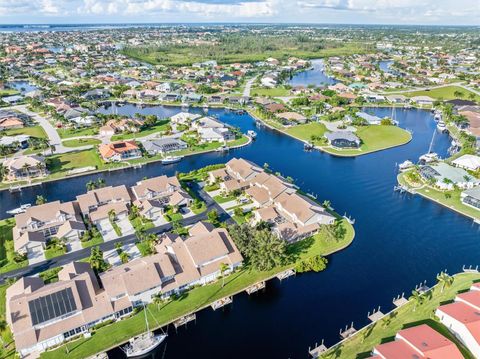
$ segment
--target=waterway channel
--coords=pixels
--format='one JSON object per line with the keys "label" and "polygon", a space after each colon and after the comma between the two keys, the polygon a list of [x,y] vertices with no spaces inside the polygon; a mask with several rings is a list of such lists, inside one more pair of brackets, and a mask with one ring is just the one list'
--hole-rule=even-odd
{"label": "waterway channel", "polygon": [[[145,176],[171,175],[212,164],[227,161],[233,157],[243,157],[261,165],[268,163],[273,170],[292,177],[303,190],[317,195],[320,200],[329,199],[338,213],[351,215],[355,219],[356,238],[351,246],[329,258],[330,264],[325,272],[300,275],[282,282],[271,281],[265,291],[249,297],[245,294],[236,296],[231,307],[219,311],[205,310],[197,315],[197,320],[176,333],[171,327],[165,352],[162,346],[155,357],[164,358],[306,358],[308,346],[324,338],[328,346],[337,342],[339,329],[352,322],[358,327],[367,323],[366,313],[381,304],[383,311],[390,310],[392,297],[402,292],[409,294],[414,285],[426,279],[432,285],[437,272],[447,269],[452,273],[459,271],[464,264],[477,264],[480,253],[480,229],[471,220],[418,196],[402,195],[392,192],[396,181],[396,165],[407,159],[415,160],[427,150],[436,125],[430,112],[415,109],[397,110],[396,117],[402,127],[413,130],[413,140],[407,145],[355,158],[339,158],[320,152],[305,152],[301,142],[273,130],[256,127],[255,122],[249,115],[240,115],[218,109],[210,109],[208,113],[218,116],[220,120],[241,128],[243,132],[253,128],[258,134],[257,140],[249,146],[223,154],[217,152],[187,157],[175,165],[148,164],[138,169],[130,169],[72,178],[24,189],[21,193],[0,192],[0,214],[5,217],[5,211],[26,202],[33,203],[37,194],[42,194],[49,200],[73,200],[76,195],[85,192],[85,182],[102,176],[109,185],[131,185]],[[117,108],[118,114],[154,113],[164,118],[178,112],[180,108],[162,106],[143,108],[127,105]],[[437,134],[433,149],[442,156],[446,156],[449,140],[447,135]],[[373,112],[381,117],[391,115],[391,109],[373,108]],[[118,348],[110,353],[113,358],[123,356]],[[199,112],[203,109],[190,109]]]}

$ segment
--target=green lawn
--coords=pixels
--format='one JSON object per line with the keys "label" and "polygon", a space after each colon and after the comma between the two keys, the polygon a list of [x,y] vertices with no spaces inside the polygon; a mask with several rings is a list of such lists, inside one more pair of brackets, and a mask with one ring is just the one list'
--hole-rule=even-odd
{"label": "green lawn", "polygon": [[235,200],[236,197],[234,196],[228,196],[226,197],[219,195],[215,196],[213,198],[216,202],[221,204],[224,203],[229,202],[233,200]]}
{"label": "green lawn", "polygon": [[3,97],[15,95],[21,93],[18,90],[14,89],[4,89],[0,90],[0,97]]}
{"label": "green lawn", "polygon": [[325,147],[323,148],[326,152],[342,156],[355,156],[369,153],[382,150],[393,147],[399,146],[408,143],[412,137],[409,132],[399,127],[395,126],[371,125],[373,126],[366,126],[360,127],[355,134],[363,141],[360,149],[336,149],[329,147]]}
{"label": "green lawn", "polygon": [[79,147],[89,145],[97,145],[101,143],[101,141],[97,139],[93,138],[85,138],[81,139],[74,139],[62,141],[62,144],[67,147]]}
{"label": "green lawn", "polygon": [[[310,123],[299,125],[286,129],[285,132],[297,138],[302,140],[311,142],[311,136],[313,135],[321,137],[324,135],[327,130],[325,125],[321,123],[315,122],[310,122]],[[316,145],[321,145],[325,143],[321,140],[315,140],[314,143]]]}
{"label": "green lawn", "polygon": [[169,212],[165,214],[164,213],[164,217],[167,221],[171,222],[174,221],[178,221],[182,219],[183,219],[183,217],[181,213],[175,213]]}
{"label": "green lawn", "polygon": [[59,280],[58,276],[58,272],[64,267],[59,266],[61,267],[58,267],[52,268],[40,273],[39,275],[42,279],[46,285],[47,284],[48,284],[56,282]]}
{"label": "green lawn", "polygon": [[48,157],[48,169],[51,175],[65,175],[65,172],[77,168],[92,166],[96,166],[97,169],[101,169],[105,166],[94,148],[89,150],[85,150],[53,155]]}
{"label": "green lawn", "polygon": [[227,146],[229,147],[233,147],[241,145],[247,143],[249,140],[247,136],[243,135],[243,136],[237,139],[227,142]]}
{"label": "green lawn", "polygon": [[[461,87],[455,86],[446,86],[443,87],[432,89],[428,91],[414,91],[402,94],[408,97],[421,96],[428,96],[435,99],[442,100],[448,100],[460,98],[463,99],[471,100],[470,95],[474,93],[469,91]],[[480,102],[480,96],[476,95],[473,101]],[[457,96],[456,97],[454,93],[457,91],[463,95],[461,97]]]}
{"label": "green lawn", "polygon": [[458,292],[466,290],[471,286],[473,282],[480,280],[480,274],[471,274],[463,273],[455,276],[453,285],[444,289],[443,294],[440,285],[435,286],[422,305],[417,305],[414,312],[414,302],[412,301],[401,307],[388,316],[389,320],[384,321],[382,320],[361,330],[338,346],[331,347],[321,358],[329,359],[338,358],[346,359],[363,358],[369,357],[370,351],[378,344],[391,340],[398,331],[404,328],[424,323],[430,325],[444,335],[457,344],[465,358],[474,359],[473,355],[468,352],[443,325],[433,319],[433,314],[435,310],[439,305],[451,300],[455,297]]}
{"label": "green lawn", "polygon": [[66,249],[55,247],[57,246],[51,246],[53,247],[46,249],[44,252],[46,260],[47,259],[51,259],[65,254],[66,253]]}
{"label": "green lawn", "polygon": [[100,234],[96,237],[93,237],[93,238],[87,241],[81,241],[81,244],[83,248],[87,248],[89,247],[96,246],[104,242],[103,238]]}
{"label": "green lawn", "polygon": [[159,132],[166,131],[169,125],[170,120],[166,120],[164,121],[160,121],[154,126],[140,131],[135,133],[131,133],[119,134],[113,135],[111,139],[112,141],[123,140],[131,139],[135,138],[139,138]]}
{"label": "green lawn", "polygon": [[[472,207],[464,205],[461,201],[461,194],[462,190],[459,189],[445,192],[436,189],[428,186],[421,188],[415,188],[414,191],[422,196],[426,198],[434,201],[448,208],[456,211],[471,218],[480,220],[480,211]],[[409,187],[413,187],[405,180],[405,173],[401,173],[398,177],[398,182],[403,185],[407,185]]]}
{"label": "green lawn", "polygon": [[[247,287],[259,281],[267,279],[284,270],[293,267],[294,263],[319,254],[326,255],[348,246],[354,238],[354,229],[348,222],[344,221],[347,231],[345,238],[338,242],[324,234],[297,243],[289,246],[289,252],[293,262],[288,265],[264,272],[260,272],[246,267],[226,277],[224,288],[221,280],[211,284],[195,288],[185,293],[179,298],[160,305],[150,304],[148,314],[150,323],[156,326],[157,320],[160,325],[164,325],[190,312],[199,310],[208,306],[217,299],[243,291]],[[126,341],[133,336],[145,331],[144,313],[138,313],[129,318],[99,329],[89,338],[82,338],[68,344],[68,354],[63,346],[55,350],[42,353],[40,357],[57,359],[66,358],[72,359],[84,358],[111,347],[116,346]]]}
{"label": "green lawn", "polygon": [[141,229],[146,230],[153,228],[154,226],[153,222],[149,219],[141,216],[139,214],[139,216],[132,220],[130,220],[131,223],[135,230],[138,231],[143,230]]}
{"label": "green lawn", "polygon": [[289,90],[283,87],[276,87],[274,88],[253,88],[251,91],[251,96],[261,96],[270,97],[268,96],[275,97],[282,97],[289,96],[290,92]]}
{"label": "green lawn", "polygon": [[151,252],[150,251],[150,242],[148,240],[137,242],[135,243],[142,257],[148,256]]}
{"label": "green lawn", "polygon": [[5,219],[0,221],[0,273],[4,273],[12,270],[24,267],[28,265],[28,261],[27,260],[19,262],[18,263],[14,261],[14,250],[13,235],[12,230],[15,225],[15,220],[11,218],[12,219]]}
{"label": "green lawn", "polygon": [[69,129],[61,128],[56,130],[61,138],[67,138],[85,136],[90,136],[97,135],[98,133],[98,129],[96,128],[87,128]]}
{"label": "green lawn", "polygon": [[41,126],[37,125],[35,126],[29,126],[21,128],[7,130],[2,132],[1,135],[5,135],[10,136],[19,135],[21,134],[39,138],[47,138],[47,136],[44,130]]}

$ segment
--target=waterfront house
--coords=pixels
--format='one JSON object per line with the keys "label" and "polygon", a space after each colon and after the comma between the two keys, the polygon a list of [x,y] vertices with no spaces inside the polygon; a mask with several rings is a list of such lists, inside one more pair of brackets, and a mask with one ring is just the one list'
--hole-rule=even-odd
{"label": "waterfront house", "polygon": [[480,357],[480,317],[478,314],[480,310],[480,287],[477,283],[472,286],[470,291],[463,293],[457,295],[453,303],[448,304],[438,307],[435,313],[440,320],[470,351],[476,358]]}
{"label": "waterfront house", "polygon": [[307,121],[306,117],[301,114],[294,112],[284,112],[280,113],[277,113],[275,116],[281,120],[285,121],[288,123],[298,123],[302,124],[306,122]]}
{"label": "waterfront house", "polygon": [[361,141],[353,132],[347,131],[336,131],[334,132],[329,132],[324,135],[330,145],[334,147],[341,148],[360,148]]}
{"label": "waterfront house", "polygon": [[463,356],[455,344],[451,341],[426,324],[422,324],[399,331],[395,336],[395,340],[378,345],[374,349],[371,358],[394,359],[406,358],[429,359],[461,359]]}
{"label": "waterfront house", "polygon": [[[84,218],[89,218],[93,220],[91,216],[101,208],[107,205],[111,205],[117,203],[125,204],[121,208],[130,206],[131,197],[129,192],[125,185],[122,185],[114,187],[110,186],[91,190],[84,194],[77,196],[77,200],[80,211]],[[101,216],[98,214],[93,217],[97,218]],[[101,212],[109,212],[104,210]]]}
{"label": "waterfront house", "polygon": [[85,231],[85,227],[80,214],[79,208],[75,202],[65,202],[55,201],[27,208],[25,212],[15,216],[15,226],[13,230],[14,247],[17,252],[26,254],[30,257],[39,257],[49,240],[54,237],[64,239],[68,242],[79,240]]}
{"label": "waterfront house", "polygon": [[461,168],[454,167],[444,162],[437,163],[439,164],[421,166],[420,174],[423,179],[430,182],[441,190],[452,190],[455,186],[464,189],[472,188],[476,186],[480,185],[480,181]]}
{"label": "waterfront house", "polygon": [[175,176],[168,177],[166,175],[140,181],[131,189],[135,199],[134,204],[138,206],[142,215],[152,220],[154,220],[163,215],[164,211],[167,206],[178,208],[182,208],[190,206],[192,204],[193,200],[189,194],[182,189],[178,180]]}
{"label": "waterfront house", "polygon": [[103,144],[99,145],[99,152],[101,156],[104,160],[108,162],[129,160],[130,159],[134,159],[142,157],[141,151],[135,141],[132,140],[128,141],[120,141],[114,142],[107,144]]}
{"label": "waterfront house", "polygon": [[29,142],[30,136],[28,135],[17,135],[13,136],[4,136],[0,137],[0,146],[2,146],[10,148],[13,150],[25,149],[29,146]]}
{"label": "waterfront house", "polygon": [[10,181],[25,180],[29,180],[32,178],[42,177],[48,174],[44,158],[40,156],[34,155],[29,156],[23,156],[15,158],[9,158],[3,162],[3,167],[7,170],[7,174],[6,178]]}
{"label": "waterfront house", "polygon": [[113,303],[104,289],[102,289],[88,263],[74,262],[64,266],[58,273],[58,282],[45,285],[39,277],[23,277],[8,288],[6,292],[6,320],[12,331],[16,349],[22,357],[32,353],[37,354],[49,348],[60,344],[75,337],[88,333],[93,326],[106,321],[120,318],[131,313],[133,309],[130,302],[120,301]]}
{"label": "waterfront house", "polygon": [[478,210],[480,210],[480,187],[476,187],[463,191],[461,194],[461,199],[462,203],[466,205],[474,208]]}
{"label": "waterfront house", "polygon": [[457,167],[465,169],[465,170],[476,171],[480,168],[480,156],[466,154],[452,161],[452,164]]}
{"label": "waterfront house", "polygon": [[408,98],[406,96],[402,95],[388,95],[390,96],[386,96],[387,101],[394,104],[404,104],[408,102]]}
{"label": "waterfront house", "polygon": [[162,139],[151,140],[147,140],[143,142],[143,146],[145,150],[151,155],[155,155],[159,154],[164,155],[173,152],[183,150],[188,148],[188,144],[179,139],[173,138],[160,138]]}
{"label": "waterfront house", "polygon": [[370,125],[380,125],[382,120],[380,117],[363,112],[359,111],[360,112],[356,112],[356,116],[364,120]]}
{"label": "waterfront house", "polygon": [[418,105],[431,106],[435,101],[434,99],[428,96],[415,96],[410,99],[413,103],[414,103]]}

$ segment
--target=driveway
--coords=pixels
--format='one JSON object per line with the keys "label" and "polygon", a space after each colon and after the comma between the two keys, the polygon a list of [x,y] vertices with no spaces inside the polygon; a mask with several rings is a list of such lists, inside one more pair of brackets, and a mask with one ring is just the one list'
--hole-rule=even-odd
{"label": "driveway", "polygon": [[71,252],[79,250],[83,248],[80,240],[75,240],[70,242],[69,242],[66,244],[67,248],[67,252]]}
{"label": "driveway", "polygon": [[165,224],[169,222],[164,218],[164,216],[162,215],[157,218],[153,220],[154,225],[156,226],[160,226]]}
{"label": "driveway", "polygon": [[126,217],[121,219],[116,222],[119,227],[120,227],[122,234],[122,236],[127,236],[125,235],[133,234],[135,231],[133,227],[128,218],[129,217]]}
{"label": "driveway", "polygon": [[[111,266],[117,266],[122,264],[120,257],[116,249],[112,249],[112,250],[105,251],[103,256],[104,260],[108,262]],[[141,254],[138,248],[135,244],[136,243],[130,243],[122,246],[122,250],[127,253],[129,257],[129,261],[141,257]]]}
{"label": "driveway", "polygon": [[251,88],[256,79],[258,75],[256,75],[256,76],[249,80],[247,82],[244,89],[243,94],[244,97],[248,97],[250,96]]}
{"label": "driveway", "polygon": [[29,248],[27,250],[27,257],[29,264],[29,265],[38,263],[43,261],[46,259],[43,250],[41,246],[35,246],[37,247]]}
{"label": "driveway", "polygon": [[104,219],[106,220],[102,220],[97,223],[97,227],[101,234],[105,242],[113,240],[118,238],[118,237],[113,227],[108,219]]}

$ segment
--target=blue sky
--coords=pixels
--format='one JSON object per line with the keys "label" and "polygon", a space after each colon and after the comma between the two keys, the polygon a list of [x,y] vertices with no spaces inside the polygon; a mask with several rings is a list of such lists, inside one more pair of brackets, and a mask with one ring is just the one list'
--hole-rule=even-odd
{"label": "blue sky", "polygon": [[0,24],[31,23],[106,23],[133,22],[137,23],[148,22],[234,22],[341,23],[364,24],[424,24],[439,25],[443,24],[480,25],[480,0],[302,0],[0,0]]}

